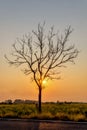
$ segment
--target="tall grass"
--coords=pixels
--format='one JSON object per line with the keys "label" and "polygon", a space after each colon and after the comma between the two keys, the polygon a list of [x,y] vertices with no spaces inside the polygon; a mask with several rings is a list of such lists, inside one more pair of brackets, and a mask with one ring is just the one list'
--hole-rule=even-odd
{"label": "tall grass", "polygon": [[65,103],[59,104],[60,103],[56,104],[58,103],[54,104],[50,103],[45,104],[47,103],[43,104],[42,105],[42,113],[40,114],[39,115],[35,104],[8,104],[10,105],[4,104],[0,104],[0,117],[3,118],[25,118],[32,119],[30,118],[35,119],[48,119],[63,120],[81,121],[87,121],[87,104],[85,103],[73,103],[69,104]]}

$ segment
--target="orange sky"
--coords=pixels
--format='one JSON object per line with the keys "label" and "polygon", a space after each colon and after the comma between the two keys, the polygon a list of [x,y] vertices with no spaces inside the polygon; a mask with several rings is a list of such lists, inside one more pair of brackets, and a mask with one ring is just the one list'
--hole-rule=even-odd
{"label": "orange sky", "polygon": [[[42,100],[45,101],[78,101],[82,101],[86,102],[87,100],[87,83],[86,81],[87,73],[83,73],[87,70],[84,70],[83,66],[79,65],[79,58],[76,63],[76,65],[69,65],[67,68],[63,69],[62,70],[61,75],[61,79],[56,81],[57,80],[52,81],[48,81],[45,88],[42,93],[43,93]],[[38,92],[38,88],[37,90],[36,84],[31,81],[29,76],[25,76],[20,70],[20,68],[10,67],[4,60],[4,63],[3,63],[0,75],[1,76],[0,81],[0,100],[11,99],[16,99],[16,98],[37,100]]]}

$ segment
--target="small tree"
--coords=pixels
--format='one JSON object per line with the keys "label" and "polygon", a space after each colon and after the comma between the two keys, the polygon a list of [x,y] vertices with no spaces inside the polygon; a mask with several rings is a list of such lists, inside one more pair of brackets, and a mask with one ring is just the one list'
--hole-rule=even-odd
{"label": "small tree", "polygon": [[43,85],[43,81],[51,79],[59,79],[57,69],[61,67],[64,67],[67,62],[71,62],[74,63],[74,59],[77,57],[78,51],[75,47],[74,45],[68,45],[67,42],[69,37],[72,32],[72,30],[70,26],[66,29],[65,30],[64,35],[59,36],[57,32],[56,34],[53,27],[51,27],[47,35],[45,35],[44,29],[45,25],[38,24],[38,28],[37,31],[32,31],[32,35],[26,35],[21,39],[17,39],[16,43],[13,44],[13,49],[12,56],[13,56],[12,60],[10,59],[5,55],[5,57],[9,63],[9,64],[17,66],[17,67],[23,65],[27,65],[23,70],[24,74],[28,75],[31,74],[32,79],[33,79],[38,87],[39,94],[38,97],[38,103],[39,107],[38,108],[40,113],[41,111],[41,106],[42,90],[44,86]]}

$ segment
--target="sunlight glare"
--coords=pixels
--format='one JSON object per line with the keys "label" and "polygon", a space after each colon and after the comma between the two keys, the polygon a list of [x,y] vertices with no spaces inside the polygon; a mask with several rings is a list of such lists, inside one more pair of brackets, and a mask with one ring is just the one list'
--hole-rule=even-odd
{"label": "sunlight glare", "polygon": [[47,84],[47,81],[45,80],[43,80],[42,84],[43,82],[43,85]]}

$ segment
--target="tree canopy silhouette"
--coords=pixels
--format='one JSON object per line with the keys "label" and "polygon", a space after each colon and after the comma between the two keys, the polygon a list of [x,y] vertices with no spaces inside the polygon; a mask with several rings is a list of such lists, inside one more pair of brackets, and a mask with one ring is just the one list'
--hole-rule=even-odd
{"label": "tree canopy silhouette", "polygon": [[50,28],[50,29],[47,34],[45,31],[45,24],[41,25],[42,24],[38,24],[38,26],[37,31],[32,31],[32,34],[26,35],[24,35],[22,39],[17,39],[17,40],[13,45],[12,57],[11,59],[9,58],[5,55],[5,57],[7,60],[9,64],[17,66],[17,67],[23,65],[24,68],[23,69],[24,74],[29,75],[29,73],[31,77],[35,82],[38,87],[39,93],[38,98],[38,102],[39,106],[38,109],[40,113],[41,111],[41,100],[42,96],[43,82],[44,80],[55,79],[59,79],[59,72],[57,72],[57,68],[64,67],[65,67],[66,63],[70,62],[74,63],[74,59],[76,58],[78,54],[78,50],[76,49],[74,45],[71,45],[67,44],[69,37],[72,32],[72,30],[70,26],[66,28],[63,35],[59,35],[57,32],[56,34],[53,27]]}

